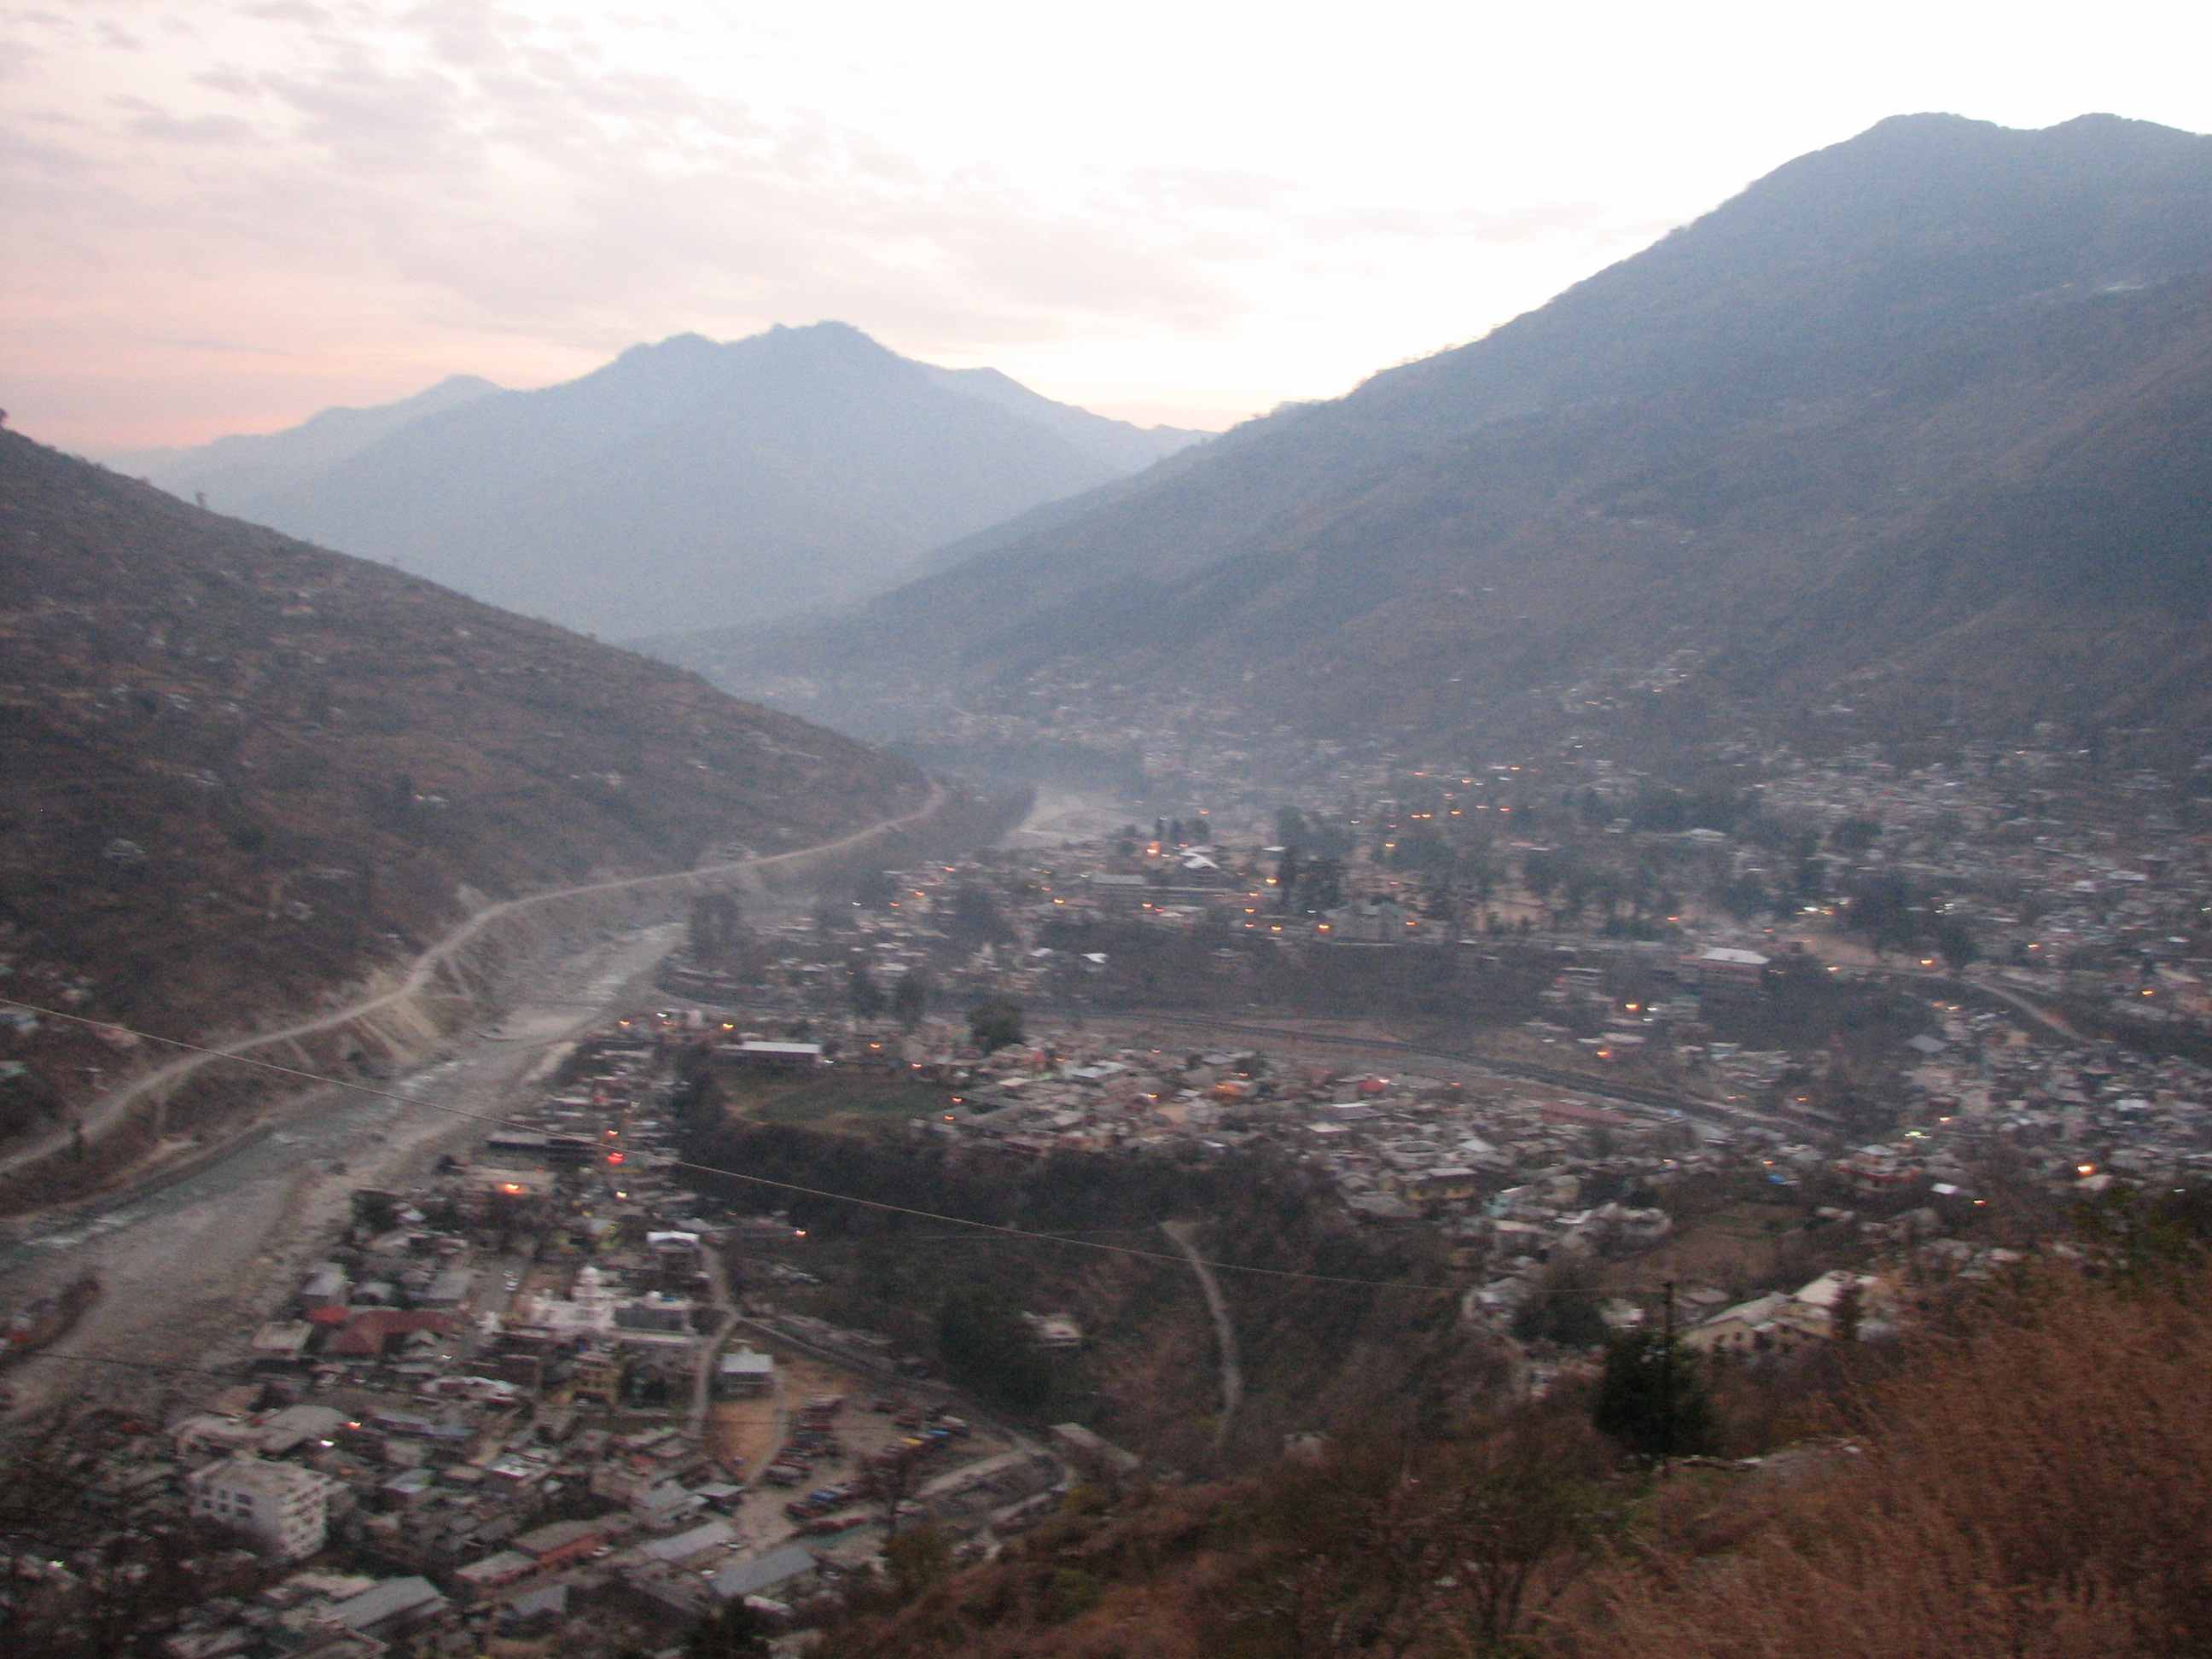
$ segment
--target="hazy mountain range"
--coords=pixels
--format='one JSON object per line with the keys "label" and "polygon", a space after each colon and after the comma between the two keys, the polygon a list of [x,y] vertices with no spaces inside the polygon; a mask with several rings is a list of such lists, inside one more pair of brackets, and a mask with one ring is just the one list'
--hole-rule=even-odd
{"label": "hazy mountain range", "polygon": [[908,572],[927,550],[1043,503],[1136,471],[1208,434],[1166,428],[1141,428],[1044,398],[993,369],[951,370],[903,359],[847,325],[827,323],[719,343],[692,334],[632,349],[595,374],[542,390],[515,392],[459,376],[406,401],[371,410],[331,410],[285,433],[105,458],[182,497],[344,551],[383,560],[507,608],[617,638],[710,622],[756,620],[876,592]]}
{"label": "hazy mountain range", "polygon": [[2048,718],[2076,731],[2158,726],[2180,744],[2212,727],[2212,139],[2100,115],[2033,132],[1933,114],[1901,118],[1785,165],[1702,219],[1469,345],[1377,374],[1342,399],[1278,411],[1146,473],[988,531],[933,561],[946,567],[830,621],[658,641],[665,654],[860,730],[882,732],[978,696],[1049,708],[1086,681],[1185,689],[1316,732],[1452,734],[1664,719],[1680,733],[1759,723],[1844,738],[1948,726],[2003,736]]}

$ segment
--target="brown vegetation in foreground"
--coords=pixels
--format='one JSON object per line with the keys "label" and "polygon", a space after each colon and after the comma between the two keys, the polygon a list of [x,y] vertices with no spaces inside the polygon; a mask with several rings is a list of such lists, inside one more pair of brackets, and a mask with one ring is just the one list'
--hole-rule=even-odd
{"label": "brown vegetation in foreground", "polygon": [[1681,1467],[1656,1476],[1616,1461],[1565,1398],[1425,1444],[1345,1445],[1322,1465],[1291,1464],[1234,1486],[1085,1497],[993,1562],[948,1578],[896,1609],[858,1615],[833,1640],[832,1653],[882,1659],[1168,1659],[1511,1654],[1578,1659],[2081,1659],[2203,1652],[2212,1643],[2212,1284],[2195,1273],[2145,1285],[2040,1276],[1990,1294],[1952,1325],[1875,1363],[1846,1364],[1780,1416],[1802,1440],[1753,1468]]}

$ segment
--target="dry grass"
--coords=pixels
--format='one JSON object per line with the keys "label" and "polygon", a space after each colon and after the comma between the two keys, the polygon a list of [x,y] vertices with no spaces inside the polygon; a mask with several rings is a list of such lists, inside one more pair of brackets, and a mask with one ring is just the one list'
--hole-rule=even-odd
{"label": "dry grass", "polygon": [[1662,1540],[1607,1573],[1559,1638],[1561,1649],[1593,1659],[2078,1659],[2206,1651],[2212,1637],[2212,1314],[2199,1282],[2127,1295],[2052,1279],[2019,1288],[1954,1334],[1934,1339],[1890,1380],[1868,1387],[1851,1408],[1857,1451],[1837,1450],[1809,1480],[1772,1483],[1692,1516],[1658,1516]]}
{"label": "dry grass", "polygon": [[[2118,1288],[2054,1275],[2013,1286],[1905,1352],[1875,1352],[1789,1381],[1768,1411],[1814,1433],[1753,1474],[1686,1467],[1655,1483],[1610,1468],[1568,1399],[1457,1443],[1348,1445],[1324,1467],[1285,1467],[1231,1486],[1169,1491],[1110,1514],[1067,1516],[909,1606],[854,1620],[831,1645],[843,1659],[2119,1659],[2212,1652],[2212,1278]],[[1723,1393],[1742,1409],[1759,1391],[1747,1376]]]}

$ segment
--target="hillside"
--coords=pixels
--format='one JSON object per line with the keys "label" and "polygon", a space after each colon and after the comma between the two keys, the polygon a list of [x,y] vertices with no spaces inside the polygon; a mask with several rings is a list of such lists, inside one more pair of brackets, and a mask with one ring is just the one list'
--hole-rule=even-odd
{"label": "hillside", "polygon": [[2031,132],[1935,115],[1901,118],[1784,167],[1704,218],[1474,343],[1376,376],[1341,400],[1279,411],[1140,479],[1098,492],[834,622],[665,647],[671,656],[863,730],[987,697],[1000,712],[1048,711],[1093,677],[1200,692],[1316,733],[1498,734],[1644,718],[1659,685],[1680,732],[1752,722],[1833,743],[1955,721],[1962,735],[2008,735],[2049,717],[2075,731],[2157,724],[2184,750],[2212,725],[2212,680],[2203,672],[2212,506],[2212,139],[2099,115]]}
{"label": "hillside", "polygon": [[[912,768],[793,719],[738,702],[692,675],[465,599],[422,580],[185,506],[153,489],[3,432],[0,438],[0,969],[9,995],[178,1035],[246,1029],[265,1013],[313,1007],[319,997],[419,949],[474,901],[574,883],[594,873],[686,869],[711,847],[781,851],[836,836],[923,803],[928,782]],[[43,1029],[0,1036],[0,1134],[81,1091],[83,1066],[112,1058],[70,1033]]]}
{"label": "hillside", "polygon": [[1587,1426],[1585,1389],[1571,1382],[1537,1403],[1469,1415],[1433,1414],[1412,1433],[1390,1422],[1243,1480],[1218,1485],[1079,1488],[1057,1514],[985,1564],[946,1571],[911,1545],[887,1584],[830,1631],[826,1659],[1195,1659],[1198,1655],[1285,1659],[1316,1654],[1512,1655],[1526,1659],[2113,1659],[2201,1652],[2212,1632],[2201,1563],[2209,1527],[2203,1363],[2212,1350],[2198,1273],[2099,1288],[2031,1276],[1905,1345],[1827,1357],[1802,1368],[1722,1371],[1725,1398],[1765,1413],[1757,1461],[1650,1469],[1623,1458]]}
{"label": "hillside", "polygon": [[[870,595],[901,578],[925,550],[1038,505],[1136,471],[1206,434],[1128,425],[1050,401],[990,369],[948,370],[903,359],[847,325],[827,323],[721,343],[688,335],[634,348],[594,374],[543,390],[453,395],[338,453],[327,441],[365,430],[360,419],[317,438],[337,414],[388,416],[389,411],[335,411],[268,440],[228,440],[163,463],[149,476],[183,497],[204,489],[211,507],[363,556],[382,559],[502,606],[613,638],[768,617]],[[317,465],[297,465],[313,440],[330,453]]]}

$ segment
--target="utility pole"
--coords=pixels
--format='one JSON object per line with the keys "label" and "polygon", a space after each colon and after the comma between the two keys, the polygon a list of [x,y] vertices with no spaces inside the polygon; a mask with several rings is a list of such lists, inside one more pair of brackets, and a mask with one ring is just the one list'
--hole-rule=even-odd
{"label": "utility pole", "polygon": [[1664,1441],[1670,1456],[1675,1443],[1675,1369],[1674,1362],[1674,1281],[1669,1279],[1662,1284],[1662,1340],[1661,1352],[1662,1368],[1662,1404]]}

